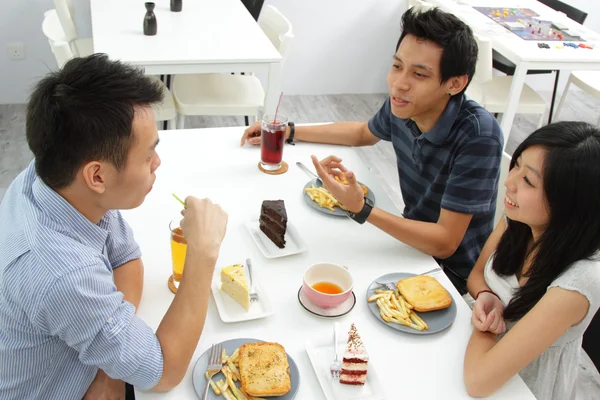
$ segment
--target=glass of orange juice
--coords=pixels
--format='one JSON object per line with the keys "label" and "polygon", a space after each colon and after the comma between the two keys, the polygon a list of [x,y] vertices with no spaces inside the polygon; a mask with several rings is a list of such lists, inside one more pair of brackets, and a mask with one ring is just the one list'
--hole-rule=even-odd
{"label": "glass of orange juice", "polygon": [[172,259],[173,276],[172,274],[173,285],[175,288],[175,293],[179,286],[184,268],[187,247],[187,243],[184,237],[183,232],[180,226],[180,219],[175,219],[169,223],[170,235],[170,239]]}

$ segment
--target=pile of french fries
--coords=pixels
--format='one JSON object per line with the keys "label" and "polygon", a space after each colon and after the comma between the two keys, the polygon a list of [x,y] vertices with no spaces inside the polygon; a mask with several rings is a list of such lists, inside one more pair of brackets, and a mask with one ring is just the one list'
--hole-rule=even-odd
{"label": "pile of french fries", "polygon": [[428,326],[413,309],[413,306],[409,304],[397,290],[375,290],[375,294],[368,298],[368,302],[372,302],[375,301],[379,309],[380,315],[383,320],[389,323],[394,323],[399,324],[421,331],[428,330]]}
{"label": "pile of french fries", "polygon": [[318,188],[313,185],[310,186],[312,187],[303,189],[307,193],[310,198],[320,206],[328,209],[335,212],[334,207],[338,206],[338,207],[342,208],[341,204],[328,190],[323,187],[318,187]]}
{"label": "pile of french fries", "polygon": [[222,354],[221,361],[223,365],[220,371],[224,376],[225,380],[214,381],[208,377],[208,372],[205,373],[206,378],[214,393],[218,396],[222,395],[227,400],[267,400],[259,397],[252,396],[245,392],[241,386],[236,386],[235,382],[240,381],[239,364],[239,347],[229,356],[227,356],[226,350],[222,348]]}
{"label": "pile of french fries", "polygon": [[[342,205],[326,188],[322,187],[318,187],[318,188],[313,185],[310,186],[312,187],[303,189],[307,193],[311,200],[317,203],[320,207],[327,208],[330,210],[335,212],[334,207],[340,207],[341,209],[345,209]],[[368,189],[365,185],[360,185],[362,187],[365,197],[368,193]],[[338,177],[335,178],[339,181]]]}

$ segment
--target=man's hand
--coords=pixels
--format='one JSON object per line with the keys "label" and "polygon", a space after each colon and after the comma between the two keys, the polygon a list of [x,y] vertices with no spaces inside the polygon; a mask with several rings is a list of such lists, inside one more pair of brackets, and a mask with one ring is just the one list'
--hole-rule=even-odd
{"label": "man's hand", "polygon": [[[251,145],[257,146],[261,144],[261,123],[262,122],[258,121],[246,129],[241,139],[240,146],[244,146],[247,141]],[[285,139],[289,137],[290,132],[290,128],[286,126]]]}
{"label": "man's hand", "polygon": [[490,332],[497,335],[506,332],[506,327],[503,315],[504,306],[498,297],[490,293],[482,292],[479,295],[474,305],[472,316],[472,323],[475,328],[476,329],[482,332]]}
{"label": "man's hand", "polygon": [[126,394],[125,384],[123,381],[110,378],[105,372],[99,369],[94,380],[88,389],[82,400],[125,400]]}
{"label": "man's hand", "polygon": [[186,209],[182,211],[183,219],[181,222],[181,227],[188,245],[197,247],[201,254],[212,256],[216,259],[222,242],[226,232],[228,217],[227,213],[218,205],[213,203],[208,199],[201,200],[189,195],[185,200],[186,204]]}
{"label": "man's hand", "polygon": [[[357,213],[361,211],[364,205],[364,193],[360,185],[359,185],[353,172],[348,170],[341,164],[342,159],[332,155],[320,161],[313,155],[311,157],[316,170],[326,189],[343,205],[345,209],[353,213]],[[346,179],[348,184],[346,185],[337,181],[334,177],[338,177],[342,181]]]}

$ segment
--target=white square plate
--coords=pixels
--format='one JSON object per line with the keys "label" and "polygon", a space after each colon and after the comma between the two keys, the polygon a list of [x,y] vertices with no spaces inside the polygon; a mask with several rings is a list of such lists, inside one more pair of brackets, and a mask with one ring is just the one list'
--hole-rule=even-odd
{"label": "white square plate", "polygon": [[[333,360],[332,355],[332,341],[329,334],[327,338],[311,340],[307,340],[305,344],[307,353],[322,389],[327,400],[385,400],[381,387],[380,381],[370,360],[368,366],[367,379],[365,385],[357,386],[340,384],[338,381],[331,378],[330,365]],[[346,341],[338,343],[338,355],[342,356],[346,347]]]}
{"label": "white square plate", "polygon": [[211,286],[212,293],[221,319],[224,323],[228,323],[245,321],[263,318],[273,314],[273,308],[269,299],[265,291],[262,291],[257,282],[255,288],[260,300],[251,303],[249,311],[246,311],[243,307],[227,294],[221,291],[220,270],[215,272]]}
{"label": "white square plate", "polygon": [[307,245],[301,237],[295,227],[288,220],[287,225],[287,230],[285,236],[286,243],[285,248],[281,249],[276,246],[259,228],[259,219],[254,219],[245,222],[245,226],[251,236],[259,249],[266,258],[277,258],[291,255],[301,253],[307,250]]}

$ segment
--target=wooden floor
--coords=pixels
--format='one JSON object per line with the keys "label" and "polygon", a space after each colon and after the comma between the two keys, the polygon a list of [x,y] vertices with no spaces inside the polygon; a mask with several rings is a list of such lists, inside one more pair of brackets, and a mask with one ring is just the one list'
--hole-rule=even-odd
{"label": "wooden floor", "polygon": [[[346,121],[367,121],[380,107],[387,97],[384,93],[371,95],[331,95],[309,96],[284,96],[280,111],[296,123],[308,123]],[[33,158],[27,146],[25,138],[25,105],[0,105],[0,201],[3,196],[6,188],[19,172],[23,170]],[[390,143],[381,142],[374,146],[356,149],[373,174],[380,179],[385,190],[399,208],[403,207],[399,189],[395,155]],[[579,91],[571,91],[561,114],[556,120],[578,120],[596,124],[600,113],[600,100]],[[583,352],[578,383],[577,400],[600,399],[600,375],[587,355]],[[517,115],[506,146],[507,153],[511,154],[519,143],[528,135],[535,130],[537,116]],[[218,127],[223,126],[240,126],[245,123],[242,117],[187,117],[186,128]],[[550,92],[540,92],[546,101],[550,102]]]}

